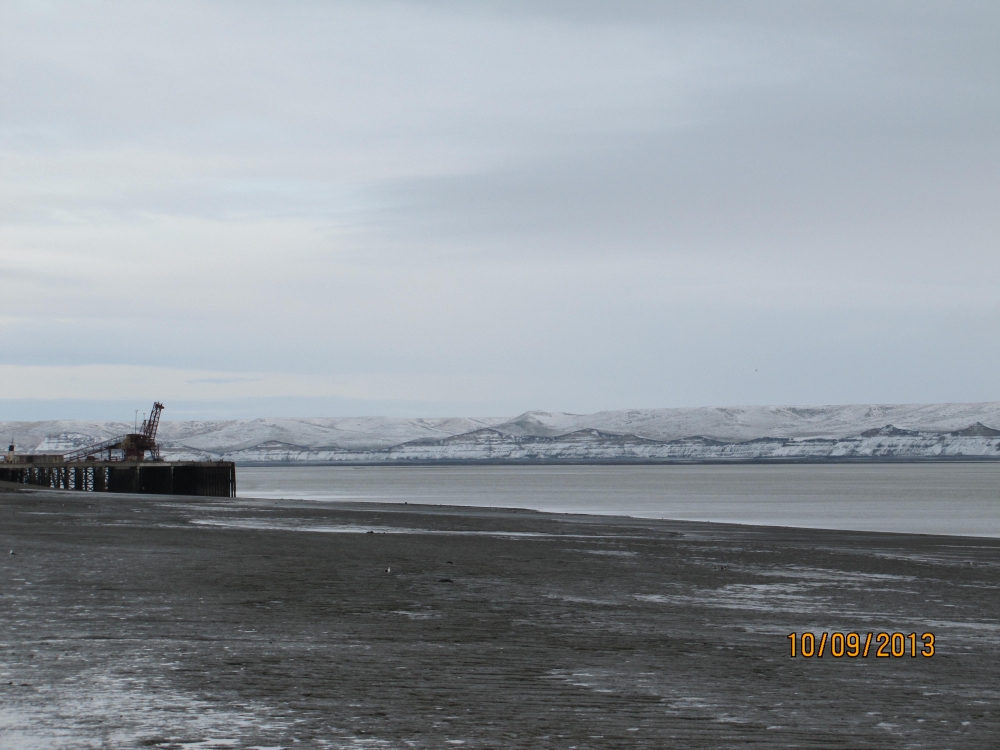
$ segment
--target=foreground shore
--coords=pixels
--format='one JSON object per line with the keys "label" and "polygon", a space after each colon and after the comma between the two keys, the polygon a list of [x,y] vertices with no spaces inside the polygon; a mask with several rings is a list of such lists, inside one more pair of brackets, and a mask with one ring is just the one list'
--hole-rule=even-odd
{"label": "foreground shore", "polygon": [[[1000,731],[1000,690],[995,665],[1000,652],[1000,540],[767,528],[437,506],[361,505],[0,491],[0,601],[0,744],[2,748],[421,747],[681,747],[992,748]],[[789,658],[788,632],[934,632],[935,656],[891,658]]]}

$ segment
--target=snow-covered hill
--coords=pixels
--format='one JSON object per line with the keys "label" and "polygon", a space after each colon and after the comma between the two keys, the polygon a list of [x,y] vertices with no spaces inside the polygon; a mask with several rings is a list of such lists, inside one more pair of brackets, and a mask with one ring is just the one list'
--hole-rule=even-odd
{"label": "snow-covered hill", "polygon": [[[534,411],[512,418],[454,418],[432,419],[369,418],[268,419],[161,423],[159,438],[167,459],[222,459],[243,462],[387,462],[522,460],[582,461],[808,459],[862,457],[928,458],[954,456],[1000,457],[1000,402],[961,404],[808,406],[779,406],[624,410],[582,415]],[[14,439],[20,451],[65,452],[129,431],[132,423],[52,421],[0,423],[0,437]]]}
{"label": "snow-covered hill", "polygon": [[951,404],[715,407],[608,411],[587,415],[541,412],[529,412],[497,426],[498,430],[507,434],[554,436],[589,428],[622,434],[630,434],[655,440],[672,440],[697,435],[723,441],[744,441],[764,437],[801,438],[813,437],[836,438],[854,435],[891,424],[904,429],[943,432],[961,429],[977,422],[1000,428],[1000,402]]}

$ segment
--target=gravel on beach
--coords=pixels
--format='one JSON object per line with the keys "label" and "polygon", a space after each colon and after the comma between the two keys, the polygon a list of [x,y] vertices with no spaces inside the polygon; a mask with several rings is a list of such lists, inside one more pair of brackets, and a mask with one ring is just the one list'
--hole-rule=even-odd
{"label": "gravel on beach", "polygon": [[[992,748],[1000,734],[1000,539],[792,529],[542,513],[525,510],[95,494],[0,490],[0,746],[5,750],[44,748],[637,748]],[[935,656],[876,657],[790,657],[789,633],[878,632],[935,633]]]}

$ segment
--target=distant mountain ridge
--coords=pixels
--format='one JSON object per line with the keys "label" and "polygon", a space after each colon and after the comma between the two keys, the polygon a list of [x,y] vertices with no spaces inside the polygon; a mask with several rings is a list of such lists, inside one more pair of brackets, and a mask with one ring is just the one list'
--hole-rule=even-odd
{"label": "distant mountain ridge", "polygon": [[[1000,402],[946,404],[712,407],[607,411],[584,415],[531,410],[513,418],[264,418],[251,420],[162,422],[159,435],[165,459],[225,459],[244,463],[271,462],[385,463],[451,461],[659,461],[881,458],[911,459],[957,457],[1000,458]],[[44,422],[0,422],[0,437],[14,439],[20,450],[36,452],[66,452],[126,432],[133,425],[119,422],[50,421]]]}

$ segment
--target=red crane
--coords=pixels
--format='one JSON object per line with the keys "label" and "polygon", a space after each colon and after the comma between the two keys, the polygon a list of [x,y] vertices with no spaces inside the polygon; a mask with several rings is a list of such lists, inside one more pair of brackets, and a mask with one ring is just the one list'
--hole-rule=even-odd
{"label": "red crane", "polygon": [[165,406],[159,402],[154,402],[153,409],[150,413],[148,418],[143,421],[140,432],[125,435],[122,444],[122,448],[124,455],[124,460],[134,460],[138,461],[143,459],[146,451],[150,451],[150,458],[156,460],[160,458],[159,449],[155,439],[160,419],[160,415]]}
{"label": "red crane", "polygon": [[69,461],[77,461],[98,458],[106,452],[108,460],[113,460],[113,451],[120,450],[122,454],[121,460],[130,461],[142,461],[148,451],[152,460],[160,460],[160,454],[159,447],[155,439],[159,424],[161,412],[165,407],[161,402],[154,402],[153,409],[143,422],[139,432],[122,435],[85,448],[74,451],[65,455],[64,460]]}

